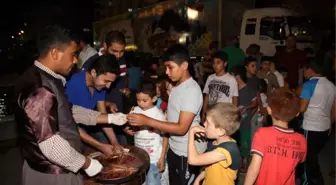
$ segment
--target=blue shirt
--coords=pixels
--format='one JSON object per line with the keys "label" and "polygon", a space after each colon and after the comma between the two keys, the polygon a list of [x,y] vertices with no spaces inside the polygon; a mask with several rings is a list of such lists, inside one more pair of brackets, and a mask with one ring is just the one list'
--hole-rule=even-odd
{"label": "blue shirt", "polygon": [[86,72],[87,71],[81,71],[81,72],[74,74],[68,81],[66,85],[66,94],[69,101],[74,105],[76,105],[84,107],[88,109],[94,109],[99,101],[105,101],[105,98],[106,94],[105,90],[99,91],[95,89],[92,95],[90,91],[86,84],[86,78],[85,80]]}
{"label": "blue shirt", "polygon": [[157,100],[156,107],[160,109],[160,107],[162,103],[163,102],[161,98],[159,97]]}

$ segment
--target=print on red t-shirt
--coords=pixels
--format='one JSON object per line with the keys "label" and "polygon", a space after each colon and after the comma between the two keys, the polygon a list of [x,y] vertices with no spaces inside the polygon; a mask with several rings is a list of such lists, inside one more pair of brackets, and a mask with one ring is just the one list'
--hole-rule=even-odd
{"label": "print on red t-shirt", "polygon": [[306,155],[307,145],[306,140],[302,134],[296,133],[291,129],[287,129],[275,126],[271,127],[260,128],[254,135],[251,149],[251,153],[259,155],[262,157],[262,162],[259,174],[257,179],[255,185],[295,185],[295,169],[298,163],[305,161]]}

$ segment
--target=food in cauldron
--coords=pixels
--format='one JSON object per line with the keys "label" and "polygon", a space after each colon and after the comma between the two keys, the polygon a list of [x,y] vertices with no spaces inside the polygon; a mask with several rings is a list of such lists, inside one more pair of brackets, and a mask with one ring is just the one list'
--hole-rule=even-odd
{"label": "food in cauldron", "polygon": [[122,184],[133,181],[136,179],[140,182],[135,184],[142,184],[144,180],[145,171],[148,167],[149,162],[149,158],[147,153],[141,149],[132,146],[130,147],[126,147],[123,152],[114,154],[115,155],[107,156],[99,152],[87,152],[88,157],[97,159],[101,162],[104,167],[102,171],[99,174],[92,178],[86,177],[84,184],[87,185],[115,184]]}
{"label": "food in cauldron", "polygon": [[97,177],[99,179],[118,179],[127,177],[131,175],[136,172],[137,172],[138,168],[122,165],[117,165],[111,164],[110,166],[104,167],[102,171]]}
{"label": "food in cauldron", "polygon": [[141,160],[137,157],[131,154],[127,153],[122,153],[124,154],[120,154],[108,156],[102,155],[97,157],[97,161],[98,160],[104,164],[105,166],[109,166],[111,164],[120,165],[124,165],[126,166],[138,168],[143,164]]}

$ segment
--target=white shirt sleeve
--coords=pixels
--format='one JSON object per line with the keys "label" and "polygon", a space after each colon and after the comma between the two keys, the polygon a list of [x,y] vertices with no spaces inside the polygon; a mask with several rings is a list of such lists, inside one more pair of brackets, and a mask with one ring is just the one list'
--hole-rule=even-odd
{"label": "white shirt sleeve", "polygon": [[280,73],[278,73],[277,78],[279,86],[279,87],[283,87],[284,85],[284,78],[282,74]]}
{"label": "white shirt sleeve", "polygon": [[231,91],[232,97],[238,97],[239,95],[238,89],[238,85],[236,80],[233,76],[232,83],[231,82],[232,86],[231,84],[232,93]]}
{"label": "white shirt sleeve", "polygon": [[212,75],[209,75],[211,76],[207,76],[209,77],[207,78],[205,86],[204,85],[203,93],[208,94],[209,94],[209,84],[212,79]]}
{"label": "white shirt sleeve", "polygon": [[84,156],[76,151],[75,149],[71,147],[69,143],[59,135],[57,134],[56,134],[51,137],[39,143],[38,146],[45,157],[52,162],[72,172],[76,173],[84,165],[85,161],[85,156]]}

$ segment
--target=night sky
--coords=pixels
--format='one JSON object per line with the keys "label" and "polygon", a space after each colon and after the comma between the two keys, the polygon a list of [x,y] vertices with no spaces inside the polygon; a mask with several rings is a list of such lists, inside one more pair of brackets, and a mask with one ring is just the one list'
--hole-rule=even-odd
{"label": "night sky", "polygon": [[[32,0],[29,1],[25,0],[10,0],[6,2],[6,7],[3,3],[0,7],[1,27],[0,31],[0,35],[1,45],[7,44],[11,39],[11,35],[17,36],[19,31],[22,29],[28,34],[33,35],[38,29],[44,25],[52,23],[60,23],[65,25],[69,25],[73,28],[77,29],[78,28],[91,27],[93,19],[93,0],[59,0],[55,1],[49,0],[40,1]],[[25,21],[27,24],[26,28],[24,25]]]}

